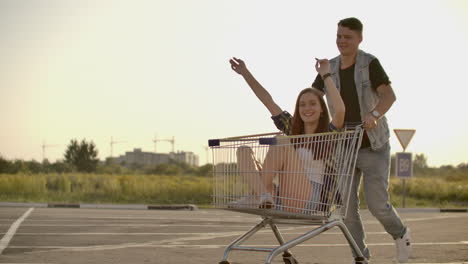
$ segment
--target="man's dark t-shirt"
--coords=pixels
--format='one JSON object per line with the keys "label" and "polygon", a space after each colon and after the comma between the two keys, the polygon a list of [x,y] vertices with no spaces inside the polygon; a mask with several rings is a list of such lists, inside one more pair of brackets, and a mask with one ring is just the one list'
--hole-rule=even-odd
{"label": "man's dark t-shirt", "polygon": [[[362,123],[360,112],[359,102],[354,79],[354,75],[355,63],[353,65],[345,69],[340,69],[340,93],[346,108],[345,119],[345,123]],[[381,84],[390,84],[389,79],[377,58],[371,61],[369,68],[369,76],[372,89],[376,90]],[[324,91],[324,83],[320,75],[318,74],[312,86],[320,90]],[[364,135],[361,147],[362,148],[370,147],[370,142],[366,132]]]}

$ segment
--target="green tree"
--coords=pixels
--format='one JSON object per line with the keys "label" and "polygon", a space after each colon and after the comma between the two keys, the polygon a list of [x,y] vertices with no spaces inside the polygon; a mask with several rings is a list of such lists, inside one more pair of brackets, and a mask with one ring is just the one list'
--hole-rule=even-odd
{"label": "green tree", "polygon": [[425,172],[428,168],[427,161],[427,157],[422,153],[415,155],[413,161],[413,167],[415,172],[419,172],[421,173]]}
{"label": "green tree", "polygon": [[17,160],[12,161],[10,171],[10,173],[16,174],[17,173],[28,173],[29,171],[28,167],[25,161],[19,159],[15,159]]}
{"label": "green tree", "polygon": [[212,176],[213,170],[213,165],[211,164],[205,164],[205,165],[198,167],[196,171],[196,175],[201,176]]}
{"label": "green tree", "polygon": [[44,166],[40,163],[34,160],[30,160],[32,161],[26,161],[25,163],[28,170],[29,171],[32,173],[40,173],[44,172]]}
{"label": "green tree", "polygon": [[51,164],[46,167],[48,173],[49,172],[66,173],[74,171],[73,170],[73,165],[69,163],[60,160],[53,163]]}
{"label": "green tree", "polygon": [[165,175],[181,175],[183,171],[184,170],[177,165],[178,164],[170,163],[164,163],[157,165],[152,171],[151,169],[150,173]]}
{"label": "green tree", "polygon": [[5,159],[1,156],[0,157],[0,173],[10,173],[11,171],[11,166],[12,168],[11,162]]}
{"label": "green tree", "polygon": [[91,141],[88,143],[83,139],[80,144],[76,139],[72,139],[70,143],[67,147],[66,151],[64,155],[65,162],[72,165],[80,172],[94,172],[96,169],[99,161],[97,157],[98,153],[95,144]]}

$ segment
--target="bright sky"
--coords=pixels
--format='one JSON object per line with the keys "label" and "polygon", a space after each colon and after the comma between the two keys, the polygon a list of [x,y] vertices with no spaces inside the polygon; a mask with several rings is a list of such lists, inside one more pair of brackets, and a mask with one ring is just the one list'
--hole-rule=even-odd
{"label": "bright sky", "polygon": [[[339,54],[335,45],[336,25],[340,19],[352,16],[359,18],[364,23],[364,40],[360,48],[377,56],[390,78],[398,99],[387,115],[391,128],[417,129],[407,151],[426,154],[430,166],[468,162],[468,130],[467,89],[465,82],[468,40],[468,3],[462,0],[416,1],[253,1],[187,0],[131,1],[95,0],[83,1],[45,0],[41,1],[1,0],[0,9],[0,154],[7,159],[42,160],[42,143],[59,146],[46,148],[45,157],[52,161],[62,158],[67,144],[74,138],[95,141],[101,160],[110,155],[110,140],[125,141],[114,145],[114,157],[137,147],[149,152],[154,150],[153,138],[175,138],[175,149],[194,152],[199,155],[201,164],[206,162],[205,148],[208,139],[276,131],[268,112],[240,77],[230,69],[228,59],[233,56],[244,59],[250,69],[282,108],[292,113],[297,92],[311,84],[315,76],[314,57],[331,58]],[[157,144],[158,152],[168,152],[172,147],[167,141]],[[402,150],[392,130],[392,152]]]}

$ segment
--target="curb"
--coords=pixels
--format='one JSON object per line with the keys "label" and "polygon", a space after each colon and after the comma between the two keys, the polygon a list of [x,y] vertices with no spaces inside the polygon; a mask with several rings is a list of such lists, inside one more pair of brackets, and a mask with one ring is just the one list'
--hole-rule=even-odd
{"label": "curb", "polygon": [[396,212],[404,212],[408,213],[415,212],[437,213],[445,213],[450,212],[455,213],[468,212],[468,209],[466,208],[394,208],[398,211]]}
{"label": "curb", "polygon": [[196,205],[188,204],[186,205],[148,205],[148,210],[188,210],[192,211],[194,210],[198,210],[198,209]]}
{"label": "curb", "polygon": [[80,204],[47,204],[47,207],[50,208],[80,208]]}
{"label": "curb", "polygon": [[53,203],[26,203],[4,202],[0,202],[0,207],[25,207],[48,208],[75,208],[98,209],[118,209],[141,210],[189,210],[191,211],[198,210],[198,206],[191,204],[187,204],[165,205],[152,205],[130,204],[125,205],[111,204],[75,204]]}
{"label": "curb", "polygon": [[468,212],[468,209],[441,209],[440,212]]}

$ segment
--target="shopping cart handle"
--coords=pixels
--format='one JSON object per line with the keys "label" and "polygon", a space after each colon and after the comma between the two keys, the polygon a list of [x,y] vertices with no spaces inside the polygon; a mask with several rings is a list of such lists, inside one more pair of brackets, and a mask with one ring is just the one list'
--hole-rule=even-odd
{"label": "shopping cart handle", "polygon": [[209,142],[208,143],[209,147],[220,146],[220,140],[218,139],[211,139],[207,141]]}
{"label": "shopping cart handle", "polygon": [[[270,137],[272,138],[258,138],[258,142],[261,145],[276,145],[277,143],[277,139],[274,137]],[[236,139],[211,139],[209,140],[208,141],[208,146],[211,147],[215,147],[220,146],[221,141],[236,141]],[[257,139],[247,139],[243,140],[241,139],[237,139],[237,141],[256,141]]]}
{"label": "shopping cart handle", "polygon": [[345,125],[345,129],[352,129],[361,128],[363,127],[363,123],[361,122],[345,122],[344,127]]}
{"label": "shopping cart handle", "polygon": [[262,145],[276,145],[277,143],[277,139],[276,137],[273,137],[269,138],[259,138],[259,144]]}

